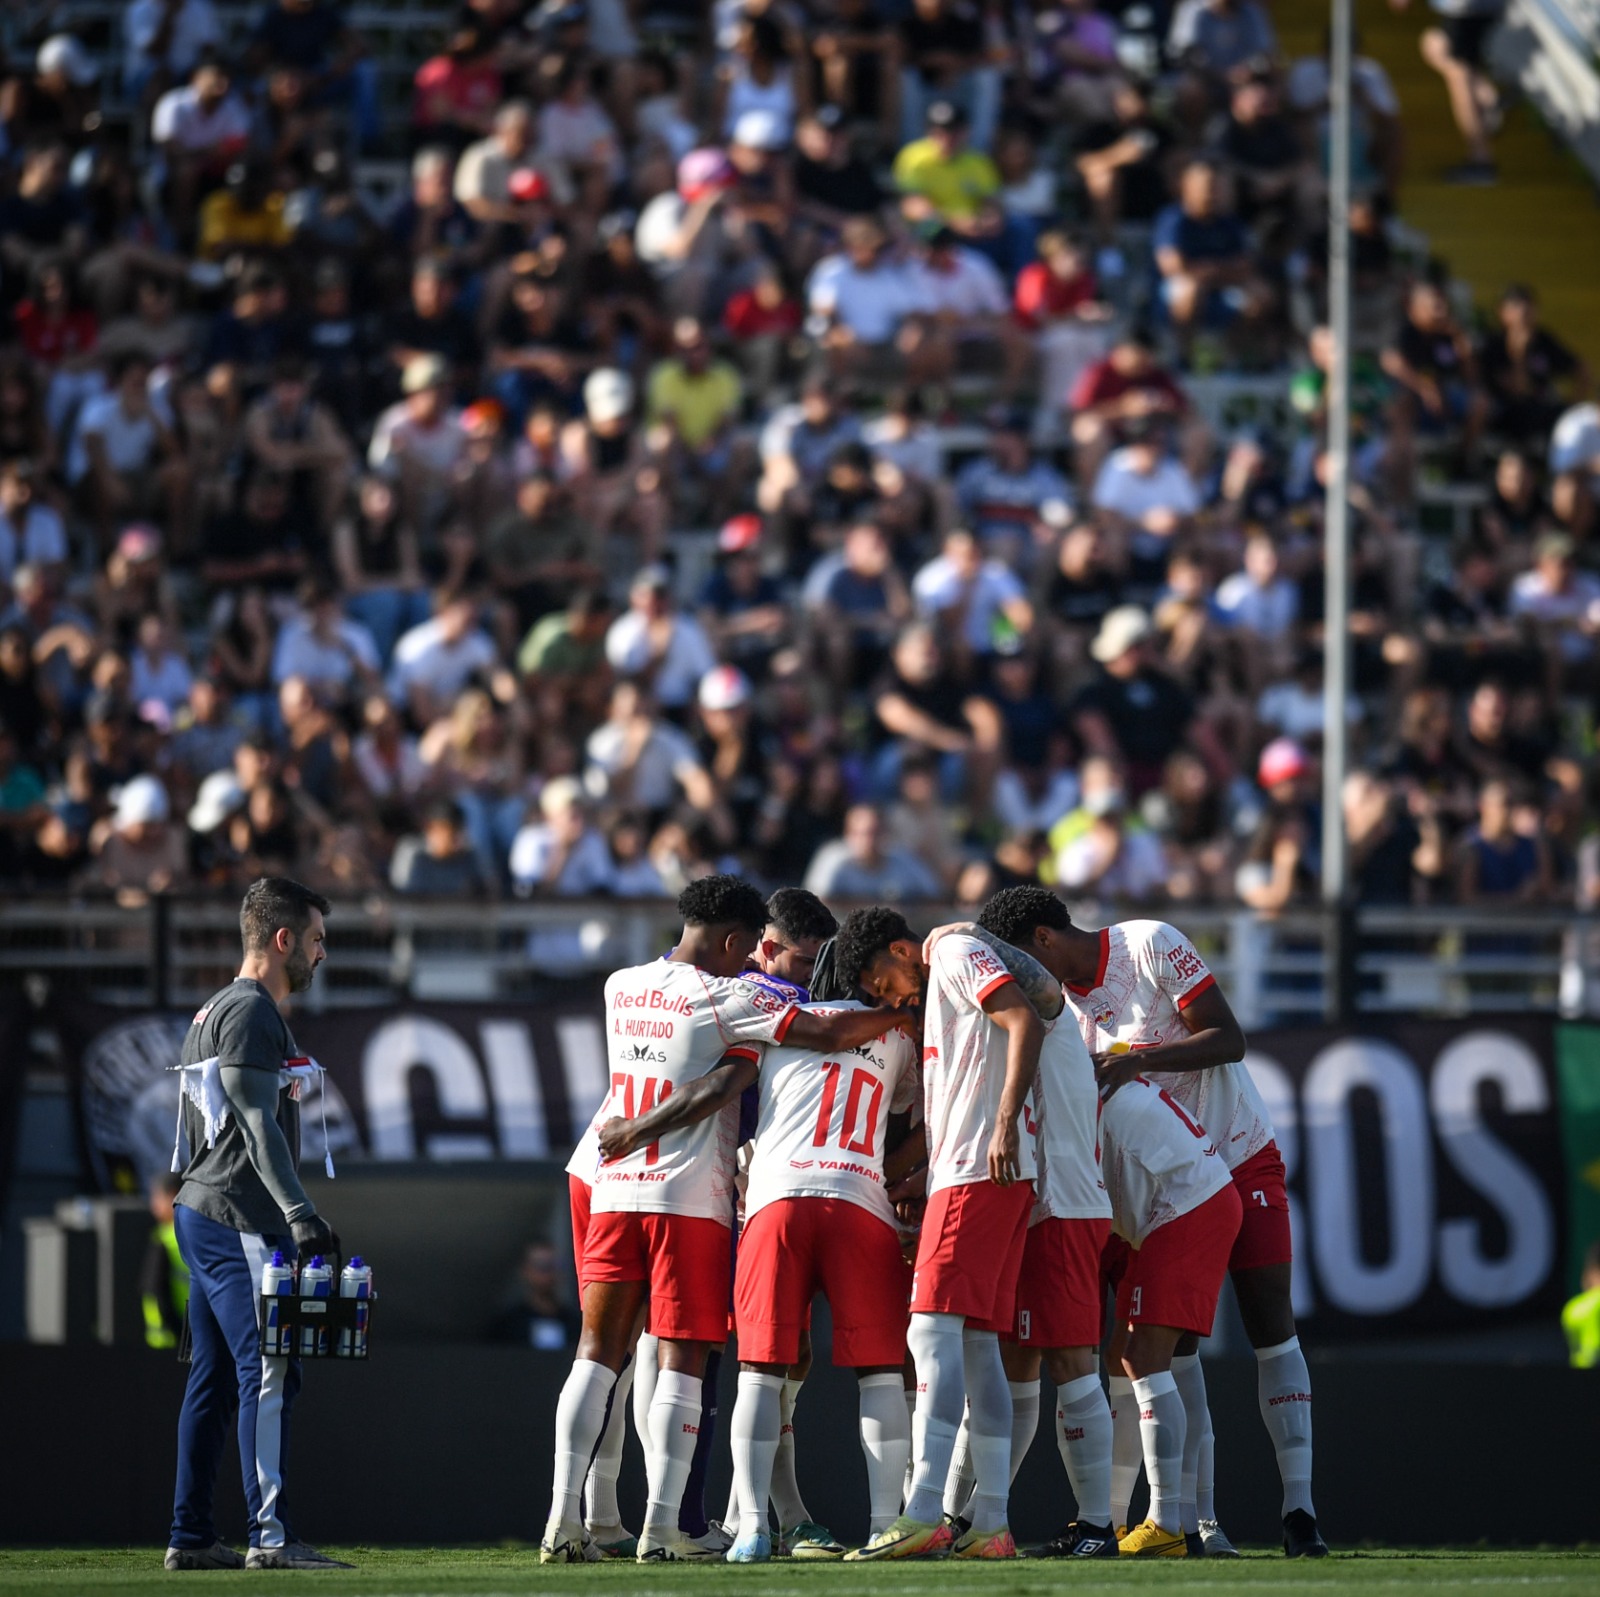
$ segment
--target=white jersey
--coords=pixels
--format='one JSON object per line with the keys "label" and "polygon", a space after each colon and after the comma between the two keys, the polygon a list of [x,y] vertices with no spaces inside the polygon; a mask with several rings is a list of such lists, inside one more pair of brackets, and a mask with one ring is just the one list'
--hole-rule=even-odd
{"label": "white jersey", "polygon": [[[928,1192],[988,1180],[988,1148],[996,1125],[1005,1076],[1008,1034],[983,1012],[983,1000],[1013,978],[991,948],[968,935],[953,933],[937,942],[928,972],[922,1066],[929,1159]],[[1019,1149],[1019,1179],[1032,1180],[1036,1173],[1035,1122],[1026,1107]]]}
{"label": "white jersey", "polygon": [[[886,1193],[883,1169],[888,1116],[909,1112],[916,1095],[915,1044],[898,1028],[853,1050],[823,1052],[792,1047],[771,1047],[764,1054],[759,1085],[759,1116],[748,1173],[744,1212],[746,1220],[777,1199],[804,1197],[841,1199],[863,1207],[892,1226],[896,1221]],[[806,1006],[807,1012],[826,1015],[862,1006],[851,1003]]]}
{"label": "white jersey", "polygon": [[1136,1076],[1103,1102],[1100,1120],[1101,1167],[1111,1205],[1113,1230],[1137,1249],[1151,1232],[1194,1209],[1231,1184],[1231,1175],[1215,1142],[1157,1080]]}
{"label": "white jersey", "polygon": [[1038,1075],[1032,1095],[1032,1113],[1037,1127],[1036,1144],[1037,1161],[1036,1200],[1030,1224],[1046,1219],[1106,1218],[1111,1210],[1100,1171],[1097,1128],[1099,1099],[1091,1061],[1069,1010],[1051,1027],[1041,1050]]}
{"label": "white jersey", "polygon": [[[1092,987],[1066,989],[1090,1053],[1108,1051],[1115,1043],[1137,1051],[1177,1041],[1187,1035],[1181,1012],[1216,981],[1191,943],[1171,925],[1153,920],[1131,920],[1102,930],[1099,969]],[[1230,1171],[1254,1155],[1274,1139],[1270,1116],[1243,1062],[1236,1062],[1202,1071],[1159,1073],[1159,1082],[1196,1120],[1211,1130]]]}
{"label": "white jersey", "polygon": [[[769,989],[744,980],[716,978],[688,963],[659,960],[613,973],[605,987],[606,1037],[611,1087],[597,1120],[642,1115],[688,1083],[706,1074],[728,1055],[760,1061],[763,1046],[781,1039],[799,1006]],[[648,1211],[709,1218],[731,1227],[734,1213],[733,1179],[739,1113],[737,1101],[695,1125],[679,1129],[619,1160],[598,1162],[592,1168],[593,1212]]]}

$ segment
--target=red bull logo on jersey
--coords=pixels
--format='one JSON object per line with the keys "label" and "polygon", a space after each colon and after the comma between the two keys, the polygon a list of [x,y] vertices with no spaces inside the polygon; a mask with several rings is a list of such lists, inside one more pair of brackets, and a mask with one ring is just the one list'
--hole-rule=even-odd
{"label": "red bull logo on jersey", "polygon": [[693,1006],[687,998],[681,995],[668,995],[657,988],[643,992],[618,991],[613,998],[613,1006],[620,1010],[647,1010],[688,1017],[694,1013]]}

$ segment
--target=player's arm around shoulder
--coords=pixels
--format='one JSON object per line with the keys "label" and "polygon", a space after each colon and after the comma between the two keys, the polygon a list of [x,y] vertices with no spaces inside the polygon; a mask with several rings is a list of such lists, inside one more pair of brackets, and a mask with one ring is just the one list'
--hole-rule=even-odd
{"label": "player's arm around shoulder", "polygon": [[755,1048],[742,1047],[725,1055],[711,1070],[671,1092],[652,1109],[633,1118],[611,1117],[600,1126],[598,1134],[601,1157],[606,1162],[623,1158],[669,1132],[697,1124],[724,1109],[758,1078],[760,1057]]}

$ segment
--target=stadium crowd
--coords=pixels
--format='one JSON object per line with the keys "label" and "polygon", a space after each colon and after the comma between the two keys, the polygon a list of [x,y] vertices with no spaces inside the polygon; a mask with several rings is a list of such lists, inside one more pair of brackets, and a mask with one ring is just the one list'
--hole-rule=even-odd
{"label": "stadium crowd", "polygon": [[[265,0],[246,22],[210,0],[134,0],[98,41],[60,30],[49,4],[13,36],[0,87],[0,877],[10,890],[232,887],[266,873],[423,895],[662,895],[720,868],[841,898],[978,901],[1022,880],[1132,901],[1239,901],[1270,911],[1316,895],[1322,697],[1327,63],[1285,59],[1259,0],[1183,0],[1175,7],[1002,0],[473,0],[451,9],[412,72],[410,122],[383,114],[378,54],[327,0]],[[1405,259],[1390,217],[1403,162],[1399,103],[1378,63],[1357,66],[1353,738],[1359,766],[1343,797],[1364,902],[1540,902],[1594,893],[1589,775],[1600,605],[1594,550],[1600,423],[1587,372],[1519,286],[1475,316],[1438,263]],[[1287,400],[1235,426],[1205,399],[1243,376],[1276,378]],[[368,177],[404,156],[404,181],[385,204]],[[1474,506],[1442,533],[1428,507],[1453,495]]]}

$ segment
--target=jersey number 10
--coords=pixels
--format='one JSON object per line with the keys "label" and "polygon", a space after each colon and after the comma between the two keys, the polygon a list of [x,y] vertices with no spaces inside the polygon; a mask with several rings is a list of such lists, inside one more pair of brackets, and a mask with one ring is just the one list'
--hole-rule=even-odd
{"label": "jersey number 10", "polygon": [[[873,1153],[883,1094],[883,1085],[871,1071],[857,1067],[852,1074],[845,1101],[837,1144],[843,1151],[869,1156]],[[843,1066],[834,1061],[823,1064],[825,1083],[813,1139],[813,1147],[826,1147],[830,1143],[833,1117]]]}

